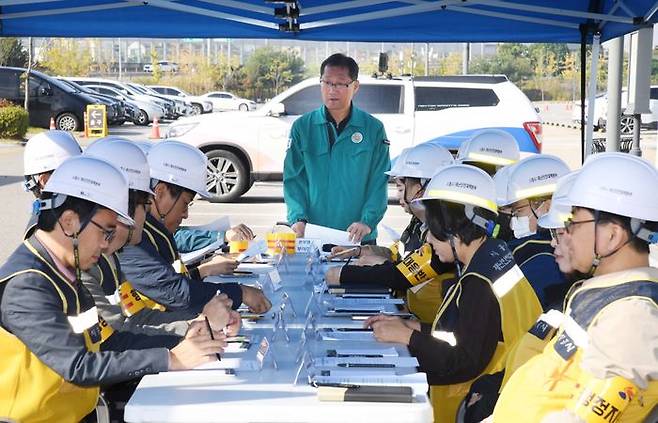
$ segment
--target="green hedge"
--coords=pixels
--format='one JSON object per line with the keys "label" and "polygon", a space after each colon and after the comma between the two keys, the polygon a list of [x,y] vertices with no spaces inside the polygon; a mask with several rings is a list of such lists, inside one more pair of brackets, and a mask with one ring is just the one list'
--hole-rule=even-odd
{"label": "green hedge", "polygon": [[28,129],[29,121],[28,113],[21,107],[17,106],[7,106],[5,107],[0,107],[0,138],[23,139]]}

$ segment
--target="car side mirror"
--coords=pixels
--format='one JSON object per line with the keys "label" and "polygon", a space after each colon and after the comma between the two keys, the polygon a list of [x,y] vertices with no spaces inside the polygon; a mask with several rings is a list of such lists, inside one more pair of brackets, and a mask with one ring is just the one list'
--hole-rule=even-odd
{"label": "car side mirror", "polygon": [[280,116],[285,114],[285,105],[282,103],[276,103],[271,106],[270,114],[273,116]]}
{"label": "car side mirror", "polygon": [[52,88],[49,86],[41,86],[39,90],[39,94],[42,96],[51,96],[52,94]]}

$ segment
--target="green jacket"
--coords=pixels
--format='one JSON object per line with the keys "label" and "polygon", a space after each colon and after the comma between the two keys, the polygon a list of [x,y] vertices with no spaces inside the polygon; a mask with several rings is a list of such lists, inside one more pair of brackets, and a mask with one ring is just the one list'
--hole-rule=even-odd
{"label": "green jacket", "polygon": [[[351,223],[361,221],[373,230],[364,240],[377,239],[377,226],[383,217],[387,206],[387,176],[384,172],[390,170],[389,145],[383,125],[378,119],[353,106],[350,120],[341,134],[337,135],[334,126],[327,121],[324,106],[300,117],[292,126],[284,164],[283,180],[288,222],[293,223],[300,220],[345,231]],[[331,148],[328,136],[328,127],[334,134],[335,142]]]}

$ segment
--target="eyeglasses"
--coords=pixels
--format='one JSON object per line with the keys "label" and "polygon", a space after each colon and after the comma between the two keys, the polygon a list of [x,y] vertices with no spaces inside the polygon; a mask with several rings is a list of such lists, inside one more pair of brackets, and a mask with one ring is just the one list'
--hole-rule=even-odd
{"label": "eyeglasses", "polygon": [[320,78],[320,83],[324,88],[329,89],[333,88],[337,90],[345,90],[355,81],[351,81],[348,83],[335,83],[321,79]]}
{"label": "eyeglasses", "polygon": [[565,229],[567,233],[571,234],[573,230],[573,226],[580,224],[596,222],[596,219],[592,219],[580,221],[575,221],[570,218],[566,221],[565,222]]}
{"label": "eyeglasses", "polygon": [[91,223],[103,232],[105,241],[110,242],[114,239],[116,233],[116,229],[112,229],[110,230],[106,229],[92,219],[90,219],[90,223]]}
{"label": "eyeglasses", "polygon": [[550,228],[549,231],[552,239],[556,241],[558,244],[560,239],[564,233],[564,229],[560,228],[558,229],[554,228]]}

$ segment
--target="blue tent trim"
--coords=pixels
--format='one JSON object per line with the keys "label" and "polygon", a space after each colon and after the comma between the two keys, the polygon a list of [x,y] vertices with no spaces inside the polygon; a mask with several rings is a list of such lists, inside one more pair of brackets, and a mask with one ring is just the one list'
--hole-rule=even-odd
{"label": "blue tent trim", "polygon": [[395,42],[581,42],[581,25],[588,25],[588,43],[593,32],[600,32],[602,41],[620,36],[656,22],[658,3],[654,0],[440,0],[400,0],[396,1],[378,0],[299,0],[298,32],[281,31],[278,26],[286,21],[274,16],[274,10],[285,5],[259,0],[65,0],[0,0],[0,36],[113,37],[198,38],[291,38],[305,40]]}

